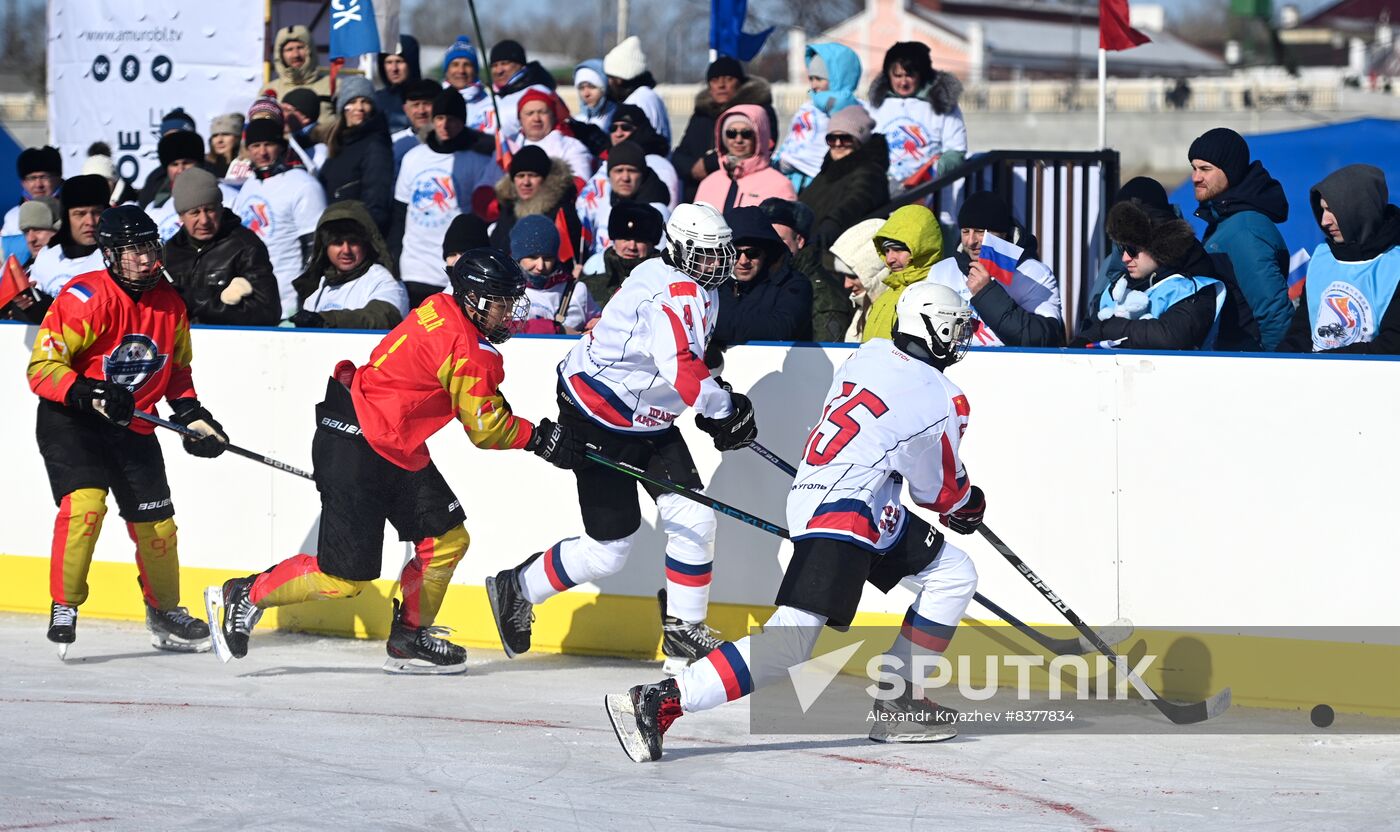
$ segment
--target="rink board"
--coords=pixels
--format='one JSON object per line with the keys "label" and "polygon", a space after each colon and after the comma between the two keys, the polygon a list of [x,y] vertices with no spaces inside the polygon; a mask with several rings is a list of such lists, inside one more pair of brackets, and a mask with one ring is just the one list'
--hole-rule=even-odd
{"label": "rink board", "polygon": [[[1384,360],[1045,351],[976,351],[950,373],[972,401],[971,425],[962,446],[971,476],[989,495],[988,524],[1089,622],[1103,623],[1120,616],[1187,635],[1202,627],[1385,626],[1400,568],[1389,544],[1392,508],[1384,474],[1400,464],[1392,423],[1400,408],[1400,363]],[[233,456],[203,461],[181,453],[173,436],[162,435],[180,530],[185,602],[195,607],[202,585],[263,569],[290,554],[315,551],[318,502],[313,484]],[[194,370],[200,396],[240,445],[309,468],[312,412],[338,359],[364,360],[380,334],[196,328]],[[467,645],[495,645],[481,580],[580,530],[572,477],[523,452],[481,452],[450,426],[431,441],[435,461],[466,506],[472,547],[459,567],[442,617]],[[21,372],[35,328],[0,325],[0,345],[13,357],[10,372],[0,374],[0,418],[12,445],[0,509],[0,609],[46,611],[47,561],[54,508],[33,436],[34,401]],[[654,592],[663,584],[662,539],[648,504],[633,561],[620,574],[553,600],[538,610],[536,648],[588,654],[654,656],[659,638]],[[794,461],[848,347],[754,345],[730,350],[724,377],[755,400],[763,444]],[[731,636],[766,615],[787,560],[788,544],[722,517],[717,538],[712,623]],[[686,416],[680,421],[711,494],[784,526],[785,475],[753,453],[717,454]],[[1306,681],[1337,649],[1322,642],[1286,641],[1296,687],[1279,691],[1260,664],[1223,659],[1237,648],[1203,638],[1216,685],[1233,685],[1238,703],[1289,706],[1322,695]],[[503,389],[516,411],[531,419],[554,415],[554,369],[571,338],[517,338],[504,346],[507,376]],[[135,618],[140,612],[129,542],[114,510],[98,547],[84,616]],[[378,638],[387,626],[391,581],[359,599],[277,612],[264,625]],[[1052,608],[979,537],[957,539],[979,565],[979,591],[1031,622],[1060,623]],[[900,587],[887,596],[866,592],[858,624],[896,624],[912,595]],[[388,533],[383,575],[394,577],[410,551]],[[1353,708],[1380,713],[1394,707],[1394,694],[1379,688]],[[966,626],[955,647],[977,652]]]}

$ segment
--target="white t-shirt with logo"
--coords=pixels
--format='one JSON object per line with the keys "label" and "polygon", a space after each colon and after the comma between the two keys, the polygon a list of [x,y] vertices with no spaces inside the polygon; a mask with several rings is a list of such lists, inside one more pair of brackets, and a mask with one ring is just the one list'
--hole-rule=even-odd
{"label": "white t-shirt with logo", "polygon": [[104,270],[106,266],[100,248],[83,257],[72,259],[65,256],[60,245],[52,245],[40,250],[30,269],[29,276],[40,291],[51,297],[56,297],[66,283],[75,276],[94,271]]}
{"label": "white t-shirt with logo", "polygon": [[315,312],[339,310],[359,310],[376,300],[387,302],[396,307],[402,316],[408,313],[408,295],[405,287],[383,265],[376,263],[358,278],[333,286],[328,285],[323,276],[317,289],[309,295],[303,305],[304,310]]}
{"label": "white t-shirt with logo", "polygon": [[324,190],[316,179],[304,170],[294,168],[264,179],[249,177],[238,193],[233,209],[241,218],[243,225],[257,234],[267,248],[279,286],[283,319],[297,312],[297,298],[292,283],[304,267],[299,237],[315,233],[317,223],[326,206]]}
{"label": "white t-shirt with logo", "polygon": [[[394,199],[406,205],[405,227],[400,258],[400,273],[404,281],[446,287],[448,283],[442,256],[442,244],[448,226],[462,211],[453,177],[454,157],[459,154],[437,152],[424,143],[410,151],[404,158],[396,181]],[[483,186],[492,187],[504,174],[492,157],[464,150],[468,166],[466,180],[472,183],[472,190]]]}

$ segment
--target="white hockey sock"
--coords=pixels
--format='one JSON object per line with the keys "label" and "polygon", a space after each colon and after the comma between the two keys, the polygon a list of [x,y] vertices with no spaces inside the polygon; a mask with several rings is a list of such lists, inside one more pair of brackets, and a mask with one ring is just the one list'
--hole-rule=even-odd
{"label": "white hockey sock", "polygon": [[[732,642],[727,642],[704,658],[690,665],[677,679],[683,710],[687,712],[707,710],[749,694],[755,689],[783,676],[788,668],[808,659],[826,620],[824,616],[789,607],[780,607],[766,623],[761,633]],[[756,643],[760,660],[756,666],[752,660],[752,651]]]}
{"label": "white hockey sock", "polygon": [[574,586],[616,573],[625,563],[636,533],[625,538],[611,541],[597,541],[585,535],[560,541],[532,562],[524,571],[522,578],[522,590],[531,603],[538,604]]}
{"label": "white hockey sock", "polygon": [[667,587],[667,614],[689,623],[706,620],[712,574],[716,520],[713,510],[675,494],[661,494],[656,501],[662,527],[668,537],[665,560]]}
{"label": "white hockey sock", "polygon": [[977,574],[972,561],[963,551],[945,541],[944,546],[935,561],[914,577],[921,585],[920,591],[906,614],[899,634],[888,652],[901,661],[898,674],[910,682],[919,683],[932,672],[932,659],[945,651],[976,590]]}

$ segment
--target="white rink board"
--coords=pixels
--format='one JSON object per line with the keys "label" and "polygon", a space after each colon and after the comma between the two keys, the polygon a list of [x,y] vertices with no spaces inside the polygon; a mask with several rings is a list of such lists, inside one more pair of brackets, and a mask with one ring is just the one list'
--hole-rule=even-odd
{"label": "white rink board", "polygon": [[[962,447],[971,477],[989,496],[988,524],[1088,621],[1126,616],[1152,627],[1388,624],[1400,568],[1392,548],[1387,473],[1400,468],[1394,421],[1400,410],[1400,361],[1127,354],[1057,351],[977,351],[949,373],[972,401],[971,424]],[[309,469],[314,409],[336,360],[364,361],[380,334],[200,328],[193,333],[195,386],[237,444]],[[315,544],[318,501],[313,484],[231,455],[209,462],[182,453],[174,436],[163,434],[185,565],[253,572]],[[572,477],[523,452],[481,452],[451,425],[431,442],[436,462],[466,506],[472,546],[454,581],[470,585],[581,529]],[[33,435],[34,401],[22,372],[36,328],[5,323],[0,342],[12,370],[0,374],[0,424],[11,441],[0,504],[0,554],[43,556],[49,551],[54,507]],[[724,378],[755,400],[763,444],[794,462],[837,366],[850,349],[756,345],[729,350]],[[718,455],[688,416],[680,420],[711,494],[783,526],[786,476],[752,452]],[[713,601],[771,604],[788,545],[734,521],[720,519]],[[530,419],[556,415],[554,369],[572,339],[522,337],[505,344],[505,393],[517,412]],[[957,541],[975,555],[983,592],[1010,609],[1037,608],[1036,592],[979,537]],[[643,540],[633,565],[596,587],[604,593],[647,596],[660,582],[660,540],[649,507]],[[902,588],[887,597],[866,592],[861,610],[901,613],[910,598]],[[123,534],[105,534],[96,559],[129,563],[131,546]],[[405,557],[405,545],[389,539],[385,548],[385,576],[392,576]]]}

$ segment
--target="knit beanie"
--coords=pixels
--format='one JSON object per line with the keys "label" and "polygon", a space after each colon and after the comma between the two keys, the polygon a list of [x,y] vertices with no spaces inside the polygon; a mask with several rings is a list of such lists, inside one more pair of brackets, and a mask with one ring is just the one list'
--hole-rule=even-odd
{"label": "knit beanie", "polygon": [[245,132],[245,141],[247,145],[263,142],[285,143],[286,140],[283,133],[283,126],[280,120],[275,120],[268,118],[259,118],[251,121],[247,124]]}
{"label": "knit beanie", "polygon": [[318,120],[321,110],[321,100],[315,91],[308,87],[295,87],[284,94],[282,101],[296,110],[310,123]]}
{"label": "knit beanie", "polygon": [[602,89],[607,89],[607,82],[602,67],[602,62],[595,59],[578,64],[574,70],[573,83],[575,87],[583,83],[587,83]]}
{"label": "knit beanie", "polygon": [[451,254],[460,254],[470,250],[489,246],[488,227],[482,219],[473,213],[460,214],[452,220],[445,233],[442,245],[442,252],[444,259]]}
{"label": "knit beanie", "polygon": [[338,81],[334,99],[337,114],[342,113],[349,102],[354,99],[362,97],[374,101],[374,88],[369,79],[362,75],[342,75]]}
{"label": "knit beanie", "polygon": [[61,227],[61,210],[57,201],[49,197],[42,197],[26,201],[20,205],[18,220],[19,231],[23,232],[34,229],[43,230],[58,231]]}
{"label": "knit beanie", "polygon": [[221,205],[223,197],[216,179],[213,174],[201,168],[192,168],[181,173],[176,179],[172,189],[175,211],[181,213],[204,205]]}
{"label": "knit beanie", "polygon": [[1223,172],[1232,187],[1242,181],[1250,165],[1250,152],[1247,144],[1240,134],[1228,128],[1220,127],[1211,129],[1192,142],[1187,155],[1189,161],[1198,159],[1216,166]]}
{"label": "knit beanie", "polygon": [[111,186],[109,180],[96,174],[86,174],[67,179],[60,193],[61,206],[65,214],[68,210],[81,207],[106,207],[110,204]]}
{"label": "knit beanie", "polygon": [[421,79],[406,85],[404,92],[404,101],[434,101],[444,88],[440,84],[429,79]]}
{"label": "knit beanie", "polygon": [[116,176],[114,163],[110,155],[102,154],[89,155],[85,160],[80,173],[85,174],[98,174],[111,181]]}
{"label": "knit beanie", "polygon": [[250,124],[258,120],[275,120],[279,126],[284,123],[284,115],[278,102],[274,97],[266,96],[255,100],[248,110],[247,120]]}
{"label": "knit beanie", "polygon": [[734,77],[742,83],[747,79],[742,64],[734,58],[727,56],[718,56],[707,68],[706,77],[707,81],[720,77]]}
{"label": "knit beanie", "polygon": [[62,160],[60,152],[52,146],[44,146],[33,148],[27,148],[20,153],[17,159],[17,172],[21,179],[33,173],[47,173],[62,178]]}
{"label": "knit beanie", "polygon": [[460,93],[456,89],[447,88],[440,91],[433,101],[432,112],[434,118],[441,116],[449,116],[465,122],[467,113],[465,101]]}
{"label": "knit beanie", "polygon": [[619,165],[629,165],[644,173],[648,169],[645,151],[639,144],[631,140],[627,140],[612,146],[608,151],[608,171]]}
{"label": "knit beanie", "polygon": [[851,105],[840,110],[831,117],[827,133],[842,133],[852,136],[859,145],[865,145],[869,140],[876,125],[866,109],[859,105]]}
{"label": "knit beanie", "polygon": [[163,116],[160,125],[160,130],[162,134],[175,130],[185,130],[194,133],[197,129],[194,119],[181,108],[177,108]]}
{"label": "knit beanie", "polygon": [[489,54],[489,60],[490,64],[506,61],[522,64],[527,63],[525,48],[519,42],[512,40],[503,40],[493,45]]}
{"label": "knit beanie", "polygon": [[158,159],[162,165],[168,165],[176,161],[185,160],[200,161],[204,156],[204,142],[198,134],[188,130],[181,129],[162,136],[158,141],[157,150]]}
{"label": "knit beanie", "polygon": [[646,57],[642,50],[639,37],[634,35],[627,38],[611,50],[604,58],[604,71],[608,76],[629,80],[644,74],[647,70]]}
{"label": "knit beanie", "polygon": [[509,166],[509,173],[513,176],[518,173],[525,172],[535,173],[541,176],[548,176],[552,167],[551,161],[544,150],[540,147],[535,145],[527,145],[514,155]]}
{"label": "knit beanie", "polygon": [[660,212],[649,204],[628,200],[621,200],[612,206],[609,216],[608,229],[609,237],[613,240],[628,240],[645,242],[655,246],[659,245],[664,231],[664,220]]}
{"label": "knit beanie", "polygon": [[211,136],[228,134],[237,136],[241,135],[245,122],[244,115],[237,113],[230,113],[214,117],[211,121],[210,132]]}
{"label": "knit beanie", "polygon": [[511,257],[517,260],[532,257],[557,257],[560,243],[559,233],[553,222],[544,215],[534,214],[519,218],[510,233]]}
{"label": "knit beanie", "polygon": [[987,230],[1002,235],[1007,235],[1013,230],[1014,222],[1010,206],[999,196],[991,191],[980,191],[967,196],[958,214],[958,223],[960,228],[971,228]]}
{"label": "knit beanie", "polygon": [[469,37],[464,34],[458,36],[444,54],[442,62],[442,68],[444,76],[452,61],[461,58],[467,58],[479,76],[480,68],[477,50]]}

